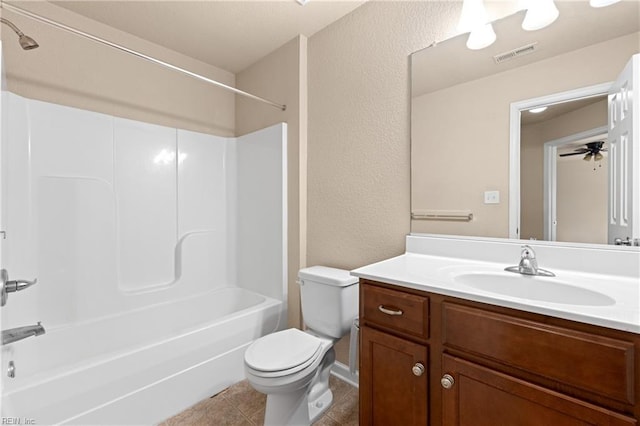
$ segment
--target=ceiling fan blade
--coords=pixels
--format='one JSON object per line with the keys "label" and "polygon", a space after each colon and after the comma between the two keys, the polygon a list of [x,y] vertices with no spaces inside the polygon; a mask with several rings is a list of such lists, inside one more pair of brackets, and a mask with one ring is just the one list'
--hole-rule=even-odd
{"label": "ceiling fan blade", "polygon": [[584,150],[586,151],[576,152],[561,154],[558,155],[561,157],[577,155],[580,155],[588,153],[590,151],[588,151]]}

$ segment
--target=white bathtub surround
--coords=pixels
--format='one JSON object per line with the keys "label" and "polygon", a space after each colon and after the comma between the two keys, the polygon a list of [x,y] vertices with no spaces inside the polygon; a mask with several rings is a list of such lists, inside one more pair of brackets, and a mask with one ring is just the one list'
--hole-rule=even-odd
{"label": "white bathtub surround", "polygon": [[[11,360],[16,363],[16,379],[3,379],[2,417],[33,418],[38,424],[69,423],[156,423],[243,378],[242,358],[245,347],[256,338],[280,328],[286,313],[286,164],[286,124],[282,124],[237,138],[226,138],[149,124],[33,100],[3,92],[2,153],[3,201],[2,222],[8,238],[3,241],[2,265],[14,277],[38,277],[38,284],[12,297],[2,309],[2,329],[42,322],[47,334],[2,346],[2,372]],[[246,265],[259,272],[261,279],[246,274]]]}
{"label": "white bathtub surround", "polygon": [[[640,249],[636,247],[614,247],[526,240],[517,240],[414,234],[406,237],[406,251],[403,255],[354,270],[352,274],[359,277],[382,281],[420,290],[552,316],[636,333],[640,333]],[[538,290],[529,296],[515,293],[509,294],[481,289],[476,285],[471,285],[462,278],[470,277],[475,280],[488,276],[494,285],[497,280],[521,280],[517,282],[554,288],[557,283],[568,290],[566,294],[547,298]],[[555,278],[530,277],[503,271],[505,267],[519,264],[521,247],[526,244],[534,249],[539,267],[555,273]],[[581,297],[589,300],[583,303]]]}

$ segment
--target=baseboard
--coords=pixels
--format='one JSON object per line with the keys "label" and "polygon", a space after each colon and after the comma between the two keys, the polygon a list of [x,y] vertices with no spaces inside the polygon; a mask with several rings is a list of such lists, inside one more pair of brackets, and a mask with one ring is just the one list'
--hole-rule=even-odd
{"label": "baseboard", "polygon": [[348,366],[338,361],[335,361],[331,371],[331,375],[332,374],[338,378],[352,385],[352,386],[359,387],[359,376],[357,371],[355,375],[351,374]]}

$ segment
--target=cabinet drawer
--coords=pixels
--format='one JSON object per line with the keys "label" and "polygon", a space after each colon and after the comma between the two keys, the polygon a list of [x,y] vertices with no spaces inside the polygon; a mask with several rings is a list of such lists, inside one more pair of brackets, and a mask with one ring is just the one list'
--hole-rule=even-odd
{"label": "cabinet drawer", "polygon": [[361,284],[362,317],[366,322],[376,324],[380,326],[424,339],[428,339],[429,333],[428,321],[429,311],[429,301],[428,297],[366,284]]}
{"label": "cabinet drawer", "polygon": [[443,307],[443,344],[447,347],[460,349],[553,380],[628,404],[634,404],[634,348],[633,343],[550,325],[450,303],[445,303]]}

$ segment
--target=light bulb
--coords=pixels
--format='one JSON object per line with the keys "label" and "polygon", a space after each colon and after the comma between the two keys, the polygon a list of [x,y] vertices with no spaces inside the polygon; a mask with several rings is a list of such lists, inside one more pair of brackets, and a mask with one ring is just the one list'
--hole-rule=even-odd
{"label": "light bulb", "polygon": [[471,32],[480,27],[486,24],[488,20],[488,16],[483,3],[483,0],[464,0],[461,14],[457,29],[461,33]]}
{"label": "light bulb", "polygon": [[470,34],[467,41],[466,46],[470,49],[475,50],[479,50],[489,46],[496,40],[496,35],[493,29],[492,24],[489,23],[484,25],[473,30]]}
{"label": "light bulb", "polygon": [[621,0],[590,0],[590,5],[595,8],[605,7],[611,5],[620,1]]}
{"label": "light bulb", "polygon": [[541,29],[553,23],[559,17],[559,12],[553,0],[531,0],[528,2],[527,11],[522,26],[523,29],[529,31],[533,31]]}

